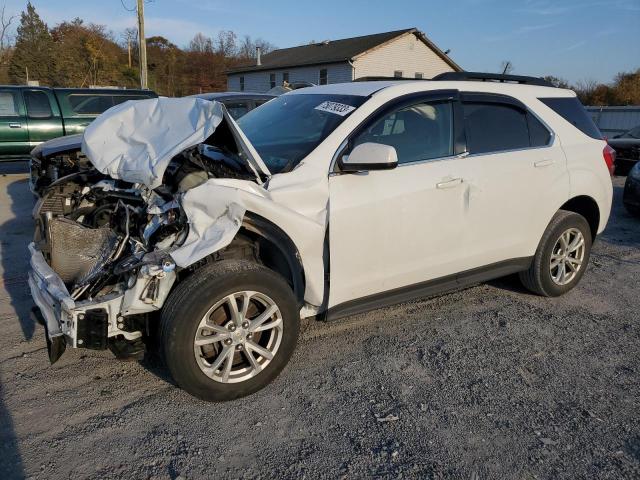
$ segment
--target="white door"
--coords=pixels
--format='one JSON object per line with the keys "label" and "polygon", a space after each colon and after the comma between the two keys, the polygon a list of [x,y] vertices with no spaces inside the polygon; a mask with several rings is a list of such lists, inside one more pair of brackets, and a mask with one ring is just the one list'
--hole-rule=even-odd
{"label": "white door", "polygon": [[418,102],[403,106],[375,120],[357,136],[351,146],[367,142],[381,143],[393,146],[397,150],[399,165],[394,170],[371,171],[352,174],[333,174],[330,178],[329,228],[330,242],[330,282],[329,307],[353,300],[455,273],[466,268],[464,232],[465,228],[465,187],[463,178],[465,159],[455,156],[454,103],[448,100]]}
{"label": "white door", "polygon": [[565,157],[557,139],[533,114],[508,98],[502,103],[499,97],[482,95],[463,96],[467,146],[470,154],[466,160],[465,179],[469,186],[467,247],[468,261],[472,268],[485,266],[500,262],[520,259],[532,256],[548,223],[558,208],[568,199],[569,181]]}

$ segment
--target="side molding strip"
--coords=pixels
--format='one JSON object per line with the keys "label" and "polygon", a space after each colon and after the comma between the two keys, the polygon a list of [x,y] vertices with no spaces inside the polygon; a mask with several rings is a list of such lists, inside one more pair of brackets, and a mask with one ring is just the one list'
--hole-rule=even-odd
{"label": "side molding strip", "polygon": [[347,316],[365,312],[383,307],[397,304],[420,298],[431,297],[447,292],[467,287],[528,269],[534,257],[525,257],[500,262],[432,280],[372,295],[340,304],[329,309],[326,316],[326,321],[333,321]]}

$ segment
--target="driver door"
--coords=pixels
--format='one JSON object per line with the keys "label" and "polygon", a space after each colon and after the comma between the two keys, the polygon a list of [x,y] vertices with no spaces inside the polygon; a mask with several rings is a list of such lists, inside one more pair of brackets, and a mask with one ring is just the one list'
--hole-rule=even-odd
{"label": "driver door", "polygon": [[410,288],[423,282],[453,274],[467,268],[465,227],[467,195],[464,179],[464,146],[459,103],[453,94],[412,99],[388,108],[363,127],[350,141],[348,149],[365,142],[381,143],[395,147],[399,165],[394,169],[350,173],[334,172],[329,179],[330,290],[328,308],[355,300],[375,301],[376,297],[397,289]]}

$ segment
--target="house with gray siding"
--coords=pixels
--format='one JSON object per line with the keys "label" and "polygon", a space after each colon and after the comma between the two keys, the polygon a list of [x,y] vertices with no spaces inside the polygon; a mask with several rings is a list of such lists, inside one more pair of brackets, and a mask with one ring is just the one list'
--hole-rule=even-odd
{"label": "house with gray siding", "polygon": [[452,59],[416,28],[401,30],[345,39],[329,41],[276,50],[264,55],[257,54],[257,58],[250,64],[237,67],[227,72],[228,91],[266,92],[275,87],[298,82],[305,82],[319,85],[348,82],[365,77],[431,78],[441,73],[462,70]]}

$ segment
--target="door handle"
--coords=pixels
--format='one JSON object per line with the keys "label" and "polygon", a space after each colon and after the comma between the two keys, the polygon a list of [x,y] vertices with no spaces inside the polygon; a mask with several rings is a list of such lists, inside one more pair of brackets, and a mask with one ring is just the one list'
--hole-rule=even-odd
{"label": "door handle", "polygon": [[461,184],[463,181],[462,177],[449,180],[445,181],[436,184],[437,189],[442,189],[451,188]]}
{"label": "door handle", "polygon": [[21,124],[19,123],[10,123],[9,126],[9,128],[21,128]]}
{"label": "door handle", "polygon": [[549,166],[553,164],[554,162],[554,160],[550,159],[545,159],[538,161],[534,162],[534,167],[538,168],[543,167]]}

